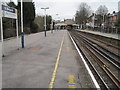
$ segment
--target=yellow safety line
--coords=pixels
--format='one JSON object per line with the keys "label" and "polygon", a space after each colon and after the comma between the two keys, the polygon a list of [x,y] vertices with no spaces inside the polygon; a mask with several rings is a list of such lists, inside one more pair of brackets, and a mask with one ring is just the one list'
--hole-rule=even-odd
{"label": "yellow safety line", "polygon": [[68,45],[67,50],[67,52],[70,52],[70,47]]}
{"label": "yellow safety line", "polygon": [[68,85],[70,89],[70,90],[74,90],[76,87],[77,89],[77,87],[75,83],[75,76],[73,75],[69,75],[69,80]]}
{"label": "yellow safety line", "polygon": [[63,35],[63,37],[59,51],[58,55],[55,66],[54,71],[52,75],[51,81],[49,85],[50,90],[52,90],[55,79],[58,66],[58,65],[60,58],[61,53],[64,40],[65,35],[64,37]]}

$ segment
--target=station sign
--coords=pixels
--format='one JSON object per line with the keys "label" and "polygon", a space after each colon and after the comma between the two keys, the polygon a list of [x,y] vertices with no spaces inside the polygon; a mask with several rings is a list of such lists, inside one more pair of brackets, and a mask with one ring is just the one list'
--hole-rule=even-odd
{"label": "station sign", "polygon": [[17,9],[15,9],[6,5],[2,4],[2,17],[13,18],[13,19],[17,19]]}

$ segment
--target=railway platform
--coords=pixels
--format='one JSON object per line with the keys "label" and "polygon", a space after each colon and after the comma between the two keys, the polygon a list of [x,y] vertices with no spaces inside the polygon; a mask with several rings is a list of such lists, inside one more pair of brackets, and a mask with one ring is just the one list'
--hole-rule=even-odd
{"label": "railway platform", "polygon": [[19,48],[19,50],[16,49],[21,46],[19,45],[21,44],[15,44],[16,40],[17,39],[8,40],[4,42],[4,49],[5,57],[3,57],[2,64],[2,87],[5,88],[95,88],[94,82],[91,78],[76,49],[74,45],[69,37],[69,34],[67,30],[61,30],[59,31],[54,31],[54,33],[52,33],[48,31],[47,33],[47,37],[44,37],[44,33],[43,32],[35,34],[25,36],[25,48],[23,49]]}
{"label": "railway platform", "polygon": [[[120,40],[120,38],[119,34],[106,33],[101,32],[97,31],[87,30],[88,29],[84,30],[80,30],[80,31],[81,31],[94,34],[106,37],[114,39]],[[79,31],[79,30],[78,30],[78,31]]]}

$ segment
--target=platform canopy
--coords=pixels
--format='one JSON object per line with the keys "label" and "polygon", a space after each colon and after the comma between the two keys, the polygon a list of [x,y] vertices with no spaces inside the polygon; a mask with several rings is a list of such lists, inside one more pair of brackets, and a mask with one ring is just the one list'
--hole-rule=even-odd
{"label": "platform canopy", "polygon": [[70,25],[75,24],[75,21],[72,19],[67,19],[63,22],[65,22],[65,24]]}
{"label": "platform canopy", "polygon": [[67,26],[67,24],[63,23],[59,23],[55,24],[55,26]]}

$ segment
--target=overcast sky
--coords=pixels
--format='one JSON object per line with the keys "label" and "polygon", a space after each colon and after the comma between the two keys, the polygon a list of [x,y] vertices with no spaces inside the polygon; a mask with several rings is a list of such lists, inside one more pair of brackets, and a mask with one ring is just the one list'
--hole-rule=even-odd
{"label": "overcast sky", "polygon": [[[96,11],[97,9],[100,5],[105,5],[108,9],[110,14],[111,13],[114,11],[116,11],[117,13],[118,9],[118,1],[120,1],[120,0],[33,0],[35,3],[36,10],[36,14],[40,15],[44,15],[44,11],[40,8],[45,7],[49,7],[49,10],[47,10],[47,14],[52,15],[53,18],[56,19],[62,19],[73,18],[75,14],[78,9],[79,6],[81,2],[85,2],[86,3],[90,6],[93,11]],[[18,0],[12,0],[16,2]],[[58,16],[55,14],[59,14]]]}

